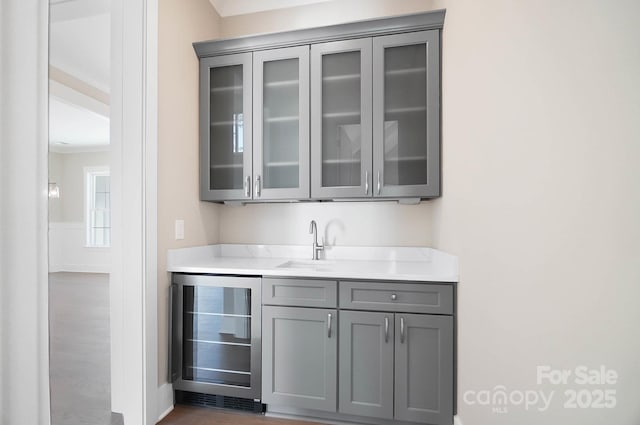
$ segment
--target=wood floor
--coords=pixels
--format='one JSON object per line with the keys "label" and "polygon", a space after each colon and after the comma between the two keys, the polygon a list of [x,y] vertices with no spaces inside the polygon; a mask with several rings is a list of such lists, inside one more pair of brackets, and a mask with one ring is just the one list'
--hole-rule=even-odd
{"label": "wood floor", "polygon": [[176,405],[172,412],[157,425],[318,425],[318,423],[267,417],[263,415],[211,408],[180,405]]}
{"label": "wood floor", "polygon": [[110,405],[110,342],[109,319],[109,279],[107,274],[81,273],[50,273],[49,278],[50,367],[51,409],[51,425],[113,425],[122,423],[122,419],[117,415],[112,415]]}

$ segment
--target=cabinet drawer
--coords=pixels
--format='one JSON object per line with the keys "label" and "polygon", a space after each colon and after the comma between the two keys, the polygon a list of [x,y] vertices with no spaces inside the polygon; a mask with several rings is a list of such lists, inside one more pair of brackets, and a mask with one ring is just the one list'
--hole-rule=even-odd
{"label": "cabinet drawer", "polygon": [[425,313],[440,314],[453,314],[453,289],[451,285],[380,282],[340,282],[340,289],[339,298],[340,308],[349,309]]}
{"label": "cabinet drawer", "polygon": [[337,281],[306,279],[270,278],[262,278],[263,283],[262,300],[264,305],[281,305],[311,307],[326,307],[333,308],[337,307]]}

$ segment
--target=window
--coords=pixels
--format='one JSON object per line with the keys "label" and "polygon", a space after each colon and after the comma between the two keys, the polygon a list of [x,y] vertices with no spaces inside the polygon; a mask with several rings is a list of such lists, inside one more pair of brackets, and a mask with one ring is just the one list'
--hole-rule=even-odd
{"label": "window", "polygon": [[85,168],[86,208],[86,243],[88,247],[110,247],[110,175],[108,167],[97,167],[89,168]]}

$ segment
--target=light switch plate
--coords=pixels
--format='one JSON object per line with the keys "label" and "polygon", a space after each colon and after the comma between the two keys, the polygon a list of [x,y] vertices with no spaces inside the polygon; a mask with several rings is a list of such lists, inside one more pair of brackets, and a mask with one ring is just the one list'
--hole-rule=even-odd
{"label": "light switch plate", "polygon": [[180,219],[176,219],[175,222],[175,239],[178,240],[183,240],[184,238],[184,220]]}

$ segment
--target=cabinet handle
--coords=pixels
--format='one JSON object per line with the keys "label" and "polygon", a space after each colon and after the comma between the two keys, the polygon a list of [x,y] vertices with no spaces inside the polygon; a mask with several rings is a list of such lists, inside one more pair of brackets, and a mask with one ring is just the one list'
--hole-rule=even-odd
{"label": "cabinet handle", "polygon": [[377,173],[377,194],[379,195],[381,191],[381,174],[379,170]]}
{"label": "cabinet handle", "polygon": [[369,174],[368,170],[366,171],[365,172],[365,195],[368,195],[369,189]]}
{"label": "cabinet handle", "polygon": [[249,198],[250,196],[250,190],[251,180],[251,176],[247,176],[245,180],[244,189],[245,193],[245,197]]}
{"label": "cabinet handle", "polygon": [[173,352],[175,348],[174,343],[173,327],[174,303],[174,290],[176,290],[177,286],[176,284],[171,284],[169,288],[169,341],[171,349],[169,351],[168,355],[169,377],[169,382],[174,383],[177,377],[177,373],[174,371],[173,364]]}
{"label": "cabinet handle", "polygon": [[332,315],[330,312],[328,315],[327,330],[328,339],[329,338],[331,338],[331,330],[332,324],[331,326],[332,320]]}
{"label": "cabinet handle", "polygon": [[402,316],[400,319],[400,342],[403,343],[404,343],[405,337],[405,328],[404,319]]}
{"label": "cabinet handle", "polygon": [[385,316],[385,343],[388,343],[389,329],[389,321],[388,317]]}
{"label": "cabinet handle", "polygon": [[261,193],[261,178],[259,174],[256,178],[255,189],[255,193],[257,197],[260,197]]}
{"label": "cabinet handle", "polygon": [[393,293],[392,295],[391,293],[391,300],[395,300],[393,301],[397,300],[397,294]]}

